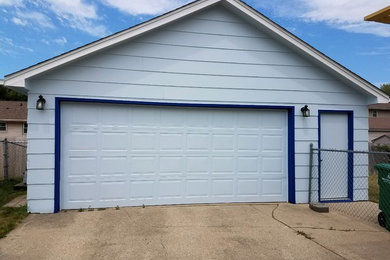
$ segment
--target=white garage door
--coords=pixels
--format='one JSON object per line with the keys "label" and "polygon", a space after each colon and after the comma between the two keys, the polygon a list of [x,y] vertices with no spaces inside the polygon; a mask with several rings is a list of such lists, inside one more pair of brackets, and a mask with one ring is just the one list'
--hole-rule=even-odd
{"label": "white garage door", "polygon": [[170,107],[81,103],[63,103],[61,107],[61,209],[68,209],[141,205],[234,202],[264,202],[287,201],[287,111],[250,109]]}

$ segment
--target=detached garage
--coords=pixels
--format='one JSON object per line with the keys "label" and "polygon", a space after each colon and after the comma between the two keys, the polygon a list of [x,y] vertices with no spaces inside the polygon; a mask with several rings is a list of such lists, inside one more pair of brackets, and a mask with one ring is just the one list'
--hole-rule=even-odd
{"label": "detached garage", "polygon": [[308,201],[309,156],[309,143],[317,146],[322,135],[324,144],[342,149],[339,139],[337,145],[328,133],[333,130],[345,129],[345,136],[340,140],[352,140],[353,149],[367,149],[368,133],[368,105],[379,102],[389,102],[388,97],[375,87],[297,38],[239,0],[199,0],[159,17],[7,76],[4,84],[28,93],[28,208],[30,212],[56,212],[63,209],[96,208],[106,207],[200,203],[251,202],[279,202],[304,203]]}

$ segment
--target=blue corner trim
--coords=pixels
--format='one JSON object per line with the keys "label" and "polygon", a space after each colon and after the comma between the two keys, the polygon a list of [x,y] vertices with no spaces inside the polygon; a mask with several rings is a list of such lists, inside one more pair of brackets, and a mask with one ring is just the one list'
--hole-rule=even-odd
{"label": "blue corner trim", "polygon": [[291,203],[296,203],[295,178],[295,106],[279,106],[257,105],[244,105],[222,104],[210,104],[176,103],[153,102],[135,101],[116,100],[98,99],[70,98],[64,97],[56,97],[55,100],[55,179],[54,208],[54,212],[58,212],[60,209],[60,183],[61,137],[61,102],[73,102],[96,103],[121,104],[138,105],[169,106],[185,107],[226,108],[258,109],[287,110],[288,114],[288,201]]}
{"label": "blue corner trim", "polygon": [[[353,202],[353,193],[354,187],[353,180],[354,172],[353,161],[354,161],[353,157],[353,153],[348,153],[348,198],[339,200],[321,200],[321,150],[318,151],[318,163],[319,167],[318,171],[319,175],[318,182],[318,194],[319,202],[324,203],[347,202]],[[348,150],[353,151],[354,147],[354,112],[350,110],[318,110],[318,147],[321,149],[321,115],[325,113],[332,114],[330,113],[337,114],[348,114]]]}
{"label": "blue corner trim", "polygon": [[61,131],[61,127],[60,123],[61,123],[60,99],[56,97],[55,102],[55,182],[54,189],[55,187],[54,196],[54,212],[57,213],[60,209],[60,164],[61,154],[60,143]]}
{"label": "blue corner trim", "polygon": [[295,107],[291,107],[288,111],[288,190],[289,192],[288,197],[288,201],[291,203],[295,204],[296,202],[296,198],[295,177]]}

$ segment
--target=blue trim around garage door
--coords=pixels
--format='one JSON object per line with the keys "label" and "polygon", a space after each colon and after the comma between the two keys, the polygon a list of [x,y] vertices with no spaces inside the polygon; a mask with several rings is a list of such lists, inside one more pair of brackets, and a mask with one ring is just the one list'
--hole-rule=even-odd
{"label": "blue trim around garage door", "polygon": [[72,102],[95,103],[121,104],[140,105],[165,106],[190,107],[219,108],[258,109],[267,109],[288,110],[288,192],[288,200],[291,204],[296,202],[295,191],[295,122],[294,118],[295,110],[295,106],[269,106],[247,105],[216,104],[202,104],[180,103],[145,102],[141,101],[106,100],[102,99],[92,99],[74,98],[56,97],[55,102],[55,185],[54,208],[54,212],[58,212],[60,209],[60,187],[61,143],[61,102]]}
{"label": "blue trim around garage door", "polygon": [[318,171],[319,175],[318,182],[318,197],[320,202],[322,203],[345,202],[349,202],[353,201],[353,174],[354,176],[353,167],[353,153],[348,153],[348,198],[344,200],[321,200],[321,142],[321,114],[327,113],[328,114],[348,114],[348,150],[353,152],[354,146],[354,125],[353,121],[354,116],[353,111],[349,110],[318,110],[318,146],[320,149],[318,155],[318,163],[319,167]]}

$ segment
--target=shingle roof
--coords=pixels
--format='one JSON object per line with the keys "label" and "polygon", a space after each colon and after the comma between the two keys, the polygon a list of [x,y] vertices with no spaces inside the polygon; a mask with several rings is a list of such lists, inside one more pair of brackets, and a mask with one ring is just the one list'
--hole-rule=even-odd
{"label": "shingle roof", "polygon": [[23,101],[0,101],[0,121],[27,121],[27,102]]}
{"label": "shingle roof", "polygon": [[377,103],[379,104],[374,104],[369,106],[369,109],[372,110],[390,110],[390,103]]}

